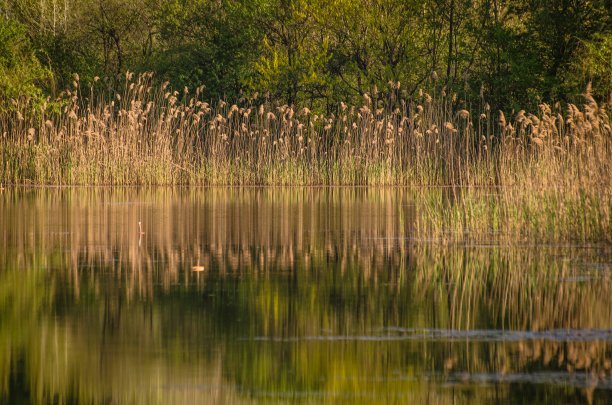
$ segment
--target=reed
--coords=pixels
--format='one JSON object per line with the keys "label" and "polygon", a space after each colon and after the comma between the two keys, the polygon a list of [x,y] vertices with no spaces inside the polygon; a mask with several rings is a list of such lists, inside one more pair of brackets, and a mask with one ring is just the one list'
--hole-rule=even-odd
{"label": "reed", "polygon": [[13,109],[0,117],[1,184],[138,185],[349,185],[474,186],[495,188],[502,197],[495,200],[492,213],[479,198],[464,199],[450,211],[431,207],[439,223],[428,221],[422,225],[446,230],[448,223],[471,230],[488,229],[492,217],[508,232],[518,235],[530,228],[530,234],[589,240],[611,240],[612,129],[606,106],[599,106],[586,88],[584,107],[541,104],[534,114],[522,110],[512,115],[492,112],[486,102],[471,111],[453,109],[454,97],[438,91],[432,95],[421,91],[415,100],[381,100],[365,93],[362,107],[341,104],[329,115],[315,114],[307,108],[273,104],[256,96],[231,104],[221,101],[213,105],[204,101],[203,89],[171,91],[167,83],[155,86],[151,72],[135,76],[129,72],[118,82],[97,80],[82,87],[77,74],[71,89],[33,113],[27,100],[13,100]]}
{"label": "reed", "polygon": [[213,106],[202,100],[202,88],[197,88],[193,97],[187,87],[181,92],[168,90],[168,83],[155,87],[150,72],[134,78],[128,71],[122,84],[97,82],[82,88],[77,75],[71,89],[32,115],[28,100],[13,100],[14,108],[0,117],[1,150],[3,161],[0,177],[4,183],[67,184],[286,184],[299,185],[326,184],[427,185],[507,185],[531,180],[534,175],[542,182],[570,174],[572,181],[591,181],[594,173],[599,180],[611,173],[608,161],[612,132],[605,108],[599,107],[587,89],[586,104],[582,111],[570,103],[564,117],[560,108],[542,104],[537,115],[520,111],[509,121],[501,110],[496,117],[485,104],[481,111],[453,110],[451,96],[422,94],[415,102],[378,100],[365,93],[362,107],[350,107],[343,103],[329,116],[314,114],[307,108],[276,106],[256,97],[231,105],[222,101]]}

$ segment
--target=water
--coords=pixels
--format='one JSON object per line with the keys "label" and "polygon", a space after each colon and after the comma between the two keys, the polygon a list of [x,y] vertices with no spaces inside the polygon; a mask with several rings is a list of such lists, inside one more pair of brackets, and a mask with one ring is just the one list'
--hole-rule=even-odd
{"label": "water", "polygon": [[332,188],[137,189],[76,188],[24,188],[0,193],[0,403],[376,403],[611,403],[612,394],[612,250],[609,246],[539,245],[530,241],[513,241],[494,233],[487,238],[449,232],[457,242],[444,242],[420,229],[423,212],[414,193],[405,189]]}

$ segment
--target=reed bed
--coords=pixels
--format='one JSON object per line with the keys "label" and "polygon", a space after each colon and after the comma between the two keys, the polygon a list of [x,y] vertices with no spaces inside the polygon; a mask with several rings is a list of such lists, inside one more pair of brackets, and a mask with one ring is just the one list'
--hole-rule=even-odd
{"label": "reed bed", "polygon": [[[430,198],[422,226],[441,234],[450,230],[475,232],[502,231],[517,236],[541,236],[546,239],[612,240],[612,128],[606,105],[599,105],[586,89],[584,107],[541,104],[537,113],[520,112],[507,115],[500,111],[493,112],[483,99],[471,111],[454,109],[455,97],[438,88],[430,94],[421,91],[416,99],[408,101],[395,96],[383,100],[376,94],[364,94],[364,105],[357,107],[341,103],[335,112],[325,115],[312,113],[308,108],[273,104],[256,94],[233,105],[222,101],[212,105],[204,100],[203,89],[172,91],[167,84],[155,85],[151,72],[134,77],[129,71],[119,82],[99,80],[84,86],[76,75],[71,89],[34,112],[27,100],[13,100],[13,109],[0,116],[0,181],[4,184],[134,185],[299,185],[470,186],[489,187],[496,196],[493,200],[463,192],[458,202],[449,206],[444,198]],[[392,85],[399,96],[399,84]]]}
{"label": "reed bed", "polygon": [[203,100],[203,89],[170,91],[167,83],[156,87],[149,72],[134,78],[128,71],[122,84],[97,81],[82,87],[76,74],[73,88],[33,113],[28,100],[13,100],[13,109],[0,117],[1,151],[3,159],[0,175],[3,183],[64,184],[86,184],[313,185],[327,184],[342,185],[513,185],[518,181],[541,182],[550,180],[590,182],[610,175],[609,155],[612,132],[608,115],[586,91],[587,103],[582,111],[571,103],[563,116],[561,109],[542,104],[537,115],[520,111],[507,121],[502,112],[493,113],[483,100],[477,111],[452,110],[453,98],[442,92],[433,96],[423,92],[412,102],[399,99],[379,100],[376,95],[364,94],[364,104],[359,107],[340,104],[334,115],[313,114],[308,108],[274,105],[255,96],[231,105],[221,100],[213,106]]}

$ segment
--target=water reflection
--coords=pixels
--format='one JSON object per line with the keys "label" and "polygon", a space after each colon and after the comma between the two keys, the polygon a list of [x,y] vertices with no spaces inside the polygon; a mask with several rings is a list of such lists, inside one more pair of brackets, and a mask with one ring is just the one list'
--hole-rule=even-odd
{"label": "water reflection", "polygon": [[0,195],[0,399],[9,402],[39,402],[238,403],[264,400],[287,402],[395,402],[418,401],[442,403],[517,402],[609,402],[612,398],[612,252],[609,247],[513,246],[507,240],[462,240],[458,243],[432,243],[422,226],[420,201],[428,191],[356,188],[238,189],[81,189],[17,189]]}

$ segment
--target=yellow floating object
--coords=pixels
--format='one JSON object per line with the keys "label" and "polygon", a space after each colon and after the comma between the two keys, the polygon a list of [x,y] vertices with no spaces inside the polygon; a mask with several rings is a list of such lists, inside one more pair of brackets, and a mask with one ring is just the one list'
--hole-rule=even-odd
{"label": "yellow floating object", "polygon": [[205,270],[204,266],[193,266],[192,269],[192,271],[197,272],[201,272]]}

